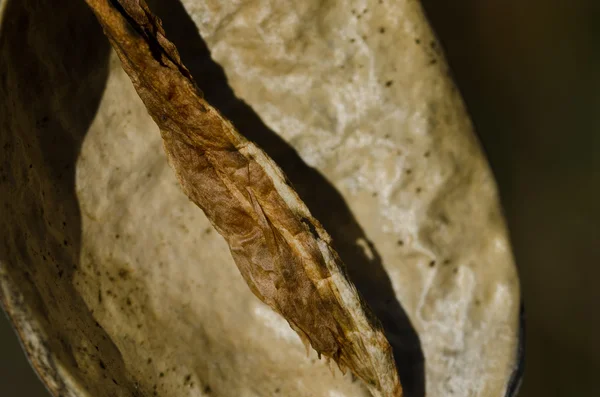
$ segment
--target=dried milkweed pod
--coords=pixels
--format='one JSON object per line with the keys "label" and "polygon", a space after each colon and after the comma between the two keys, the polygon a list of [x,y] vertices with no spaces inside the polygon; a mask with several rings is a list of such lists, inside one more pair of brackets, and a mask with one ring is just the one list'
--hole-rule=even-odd
{"label": "dried milkweed pod", "polygon": [[312,346],[318,353],[336,361],[342,371],[348,368],[368,385],[375,396],[401,397],[402,391],[391,348],[379,323],[350,281],[329,236],[298,196],[280,169],[262,150],[239,134],[230,122],[204,100],[191,75],[182,63],[175,47],[166,37],[160,20],[154,16],[144,1],[128,1],[88,0],[151,116],[159,126],[168,158],[187,196],[203,210],[219,233],[226,239],[238,268],[254,294],[285,318],[307,346]]}
{"label": "dried milkweed pod", "polygon": [[[159,132],[85,2],[75,1],[58,8],[52,0],[0,0],[0,302],[19,334],[31,362],[54,395],[96,397],[129,396],[369,396],[364,384],[350,375],[333,377],[313,352],[307,358],[301,342],[286,322],[252,295],[231,258],[227,244],[183,193],[166,161]],[[492,178],[463,107],[418,2],[368,2],[368,10],[348,7],[346,2],[311,0],[296,2],[181,0],[156,0],[150,5],[164,21],[164,27],[211,103],[278,162],[313,213],[330,233],[354,283],[381,321],[393,348],[405,395],[414,397],[459,395],[514,395],[513,371],[517,340],[518,284]]]}

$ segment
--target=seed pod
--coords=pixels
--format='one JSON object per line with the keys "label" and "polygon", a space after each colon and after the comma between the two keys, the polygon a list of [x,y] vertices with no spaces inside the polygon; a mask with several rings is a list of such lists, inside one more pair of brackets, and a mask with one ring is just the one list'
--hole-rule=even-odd
{"label": "seed pod", "polygon": [[175,171],[183,190],[192,201],[203,210],[215,228],[227,241],[236,264],[253,293],[285,318],[306,344],[312,346],[319,354],[334,359],[342,370],[347,367],[365,382],[375,396],[400,397],[402,392],[391,348],[379,323],[348,278],[343,264],[332,246],[331,238],[300,199],[280,169],[262,150],[239,134],[230,122],[204,100],[191,75],[182,63],[175,47],[166,37],[160,21],[151,12],[143,0],[86,0],[96,15],[149,113],[160,129],[169,162]]}

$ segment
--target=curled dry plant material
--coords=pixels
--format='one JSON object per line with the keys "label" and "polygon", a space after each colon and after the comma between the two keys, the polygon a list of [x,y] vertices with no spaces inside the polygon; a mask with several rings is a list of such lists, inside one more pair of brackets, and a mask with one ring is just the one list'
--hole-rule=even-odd
{"label": "curled dry plant material", "polygon": [[154,16],[142,0],[85,0],[95,13],[150,114],[160,129],[168,158],[184,191],[192,201],[202,209],[218,231],[227,241],[236,264],[254,294],[285,318],[306,344],[312,346],[319,354],[334,359],[342,370],[348,368],[365,382],[375,396],[401,397],[402,392],[391,348],[379,323],[346,275],[343,263],[332,247],[330,237],[300,199],[276,164],[260,149],[237,132],[231,123],[206,102],[186,67],[182,64],[175,46],[166,38],[159,19]]}

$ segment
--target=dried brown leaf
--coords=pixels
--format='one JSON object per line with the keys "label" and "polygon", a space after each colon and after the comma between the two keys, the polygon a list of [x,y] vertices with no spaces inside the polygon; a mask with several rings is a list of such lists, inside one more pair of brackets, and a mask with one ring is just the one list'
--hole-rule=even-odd
{"label": "dried brown leaf", "polygon": [[335,360],[341,369],[346,367],[366,382],[372,393],[377,396],[403,396],[391,348],[379,323],[346,275],[343,263],[331,245],[331,238],[297,195],[278,166],[259,148],[239,134],[230,122],[204,100],[190,73],[182,63],[176,48],[166,37],[160,21],[151,12],[143,0],[85,0],[95,13],[138,93],[161,132],[166,153],[184,191],[192,201],[202,209],[217,230],[227,241],[236,264],[253,293],[285,318],[305,343],[310,344],[319,354]]}

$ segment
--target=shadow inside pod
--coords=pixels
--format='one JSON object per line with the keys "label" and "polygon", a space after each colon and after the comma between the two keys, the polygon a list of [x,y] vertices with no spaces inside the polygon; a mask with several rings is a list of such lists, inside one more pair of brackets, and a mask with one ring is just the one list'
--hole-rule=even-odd
{"label": "shadow inside pod", "polygon": [[[9,0],[4,2],[0,32],[0,259],[0,293],[3,306],[28,355],[29,361],[53,395],[70,395],[72,386],[65,381],[64,373],[68,373],[77,384],[84,385],[91,396],[124,393],[139,395],[133,382],[127,377],[122,356],[103,328],[99,325],[78,291],[79,282],[74,276],[80,265],[82,222],[75,184],[75,169],[82,142],[97,112],[107,82],[110,47],[95,18],[83,0],[60,5],[50,0]],[[19,390],[18,396],[27,392]]]}
{"label": "shadow inside pod", "polygon": [[[304,162],[293,147],[267,126],[247,103],[237,97],[229,85],[223,68],[212,59],[209,49],[199,33],[195,24],[179,0],[173,1],[149,1],[150,7],[162,21],[167,36],[177,47],[183,62],[194,77],[206,100],[231,121],[242,135],[254,142],[268,154],[283,170],[301,198],[306,204],[315,218],[319,220],[333,239],[334,247],[345,264],[351,279],[383,325],[386,335],[392,346],[400,378],[406,397],[425,397],[425,385],[424,358],[419,338],[407,315],[395,296],[390,279],[386,272],[380,255],[357,221],[340,193],[321,173]],[[371,259],[359,243],[366,242],[371,253]]]}

